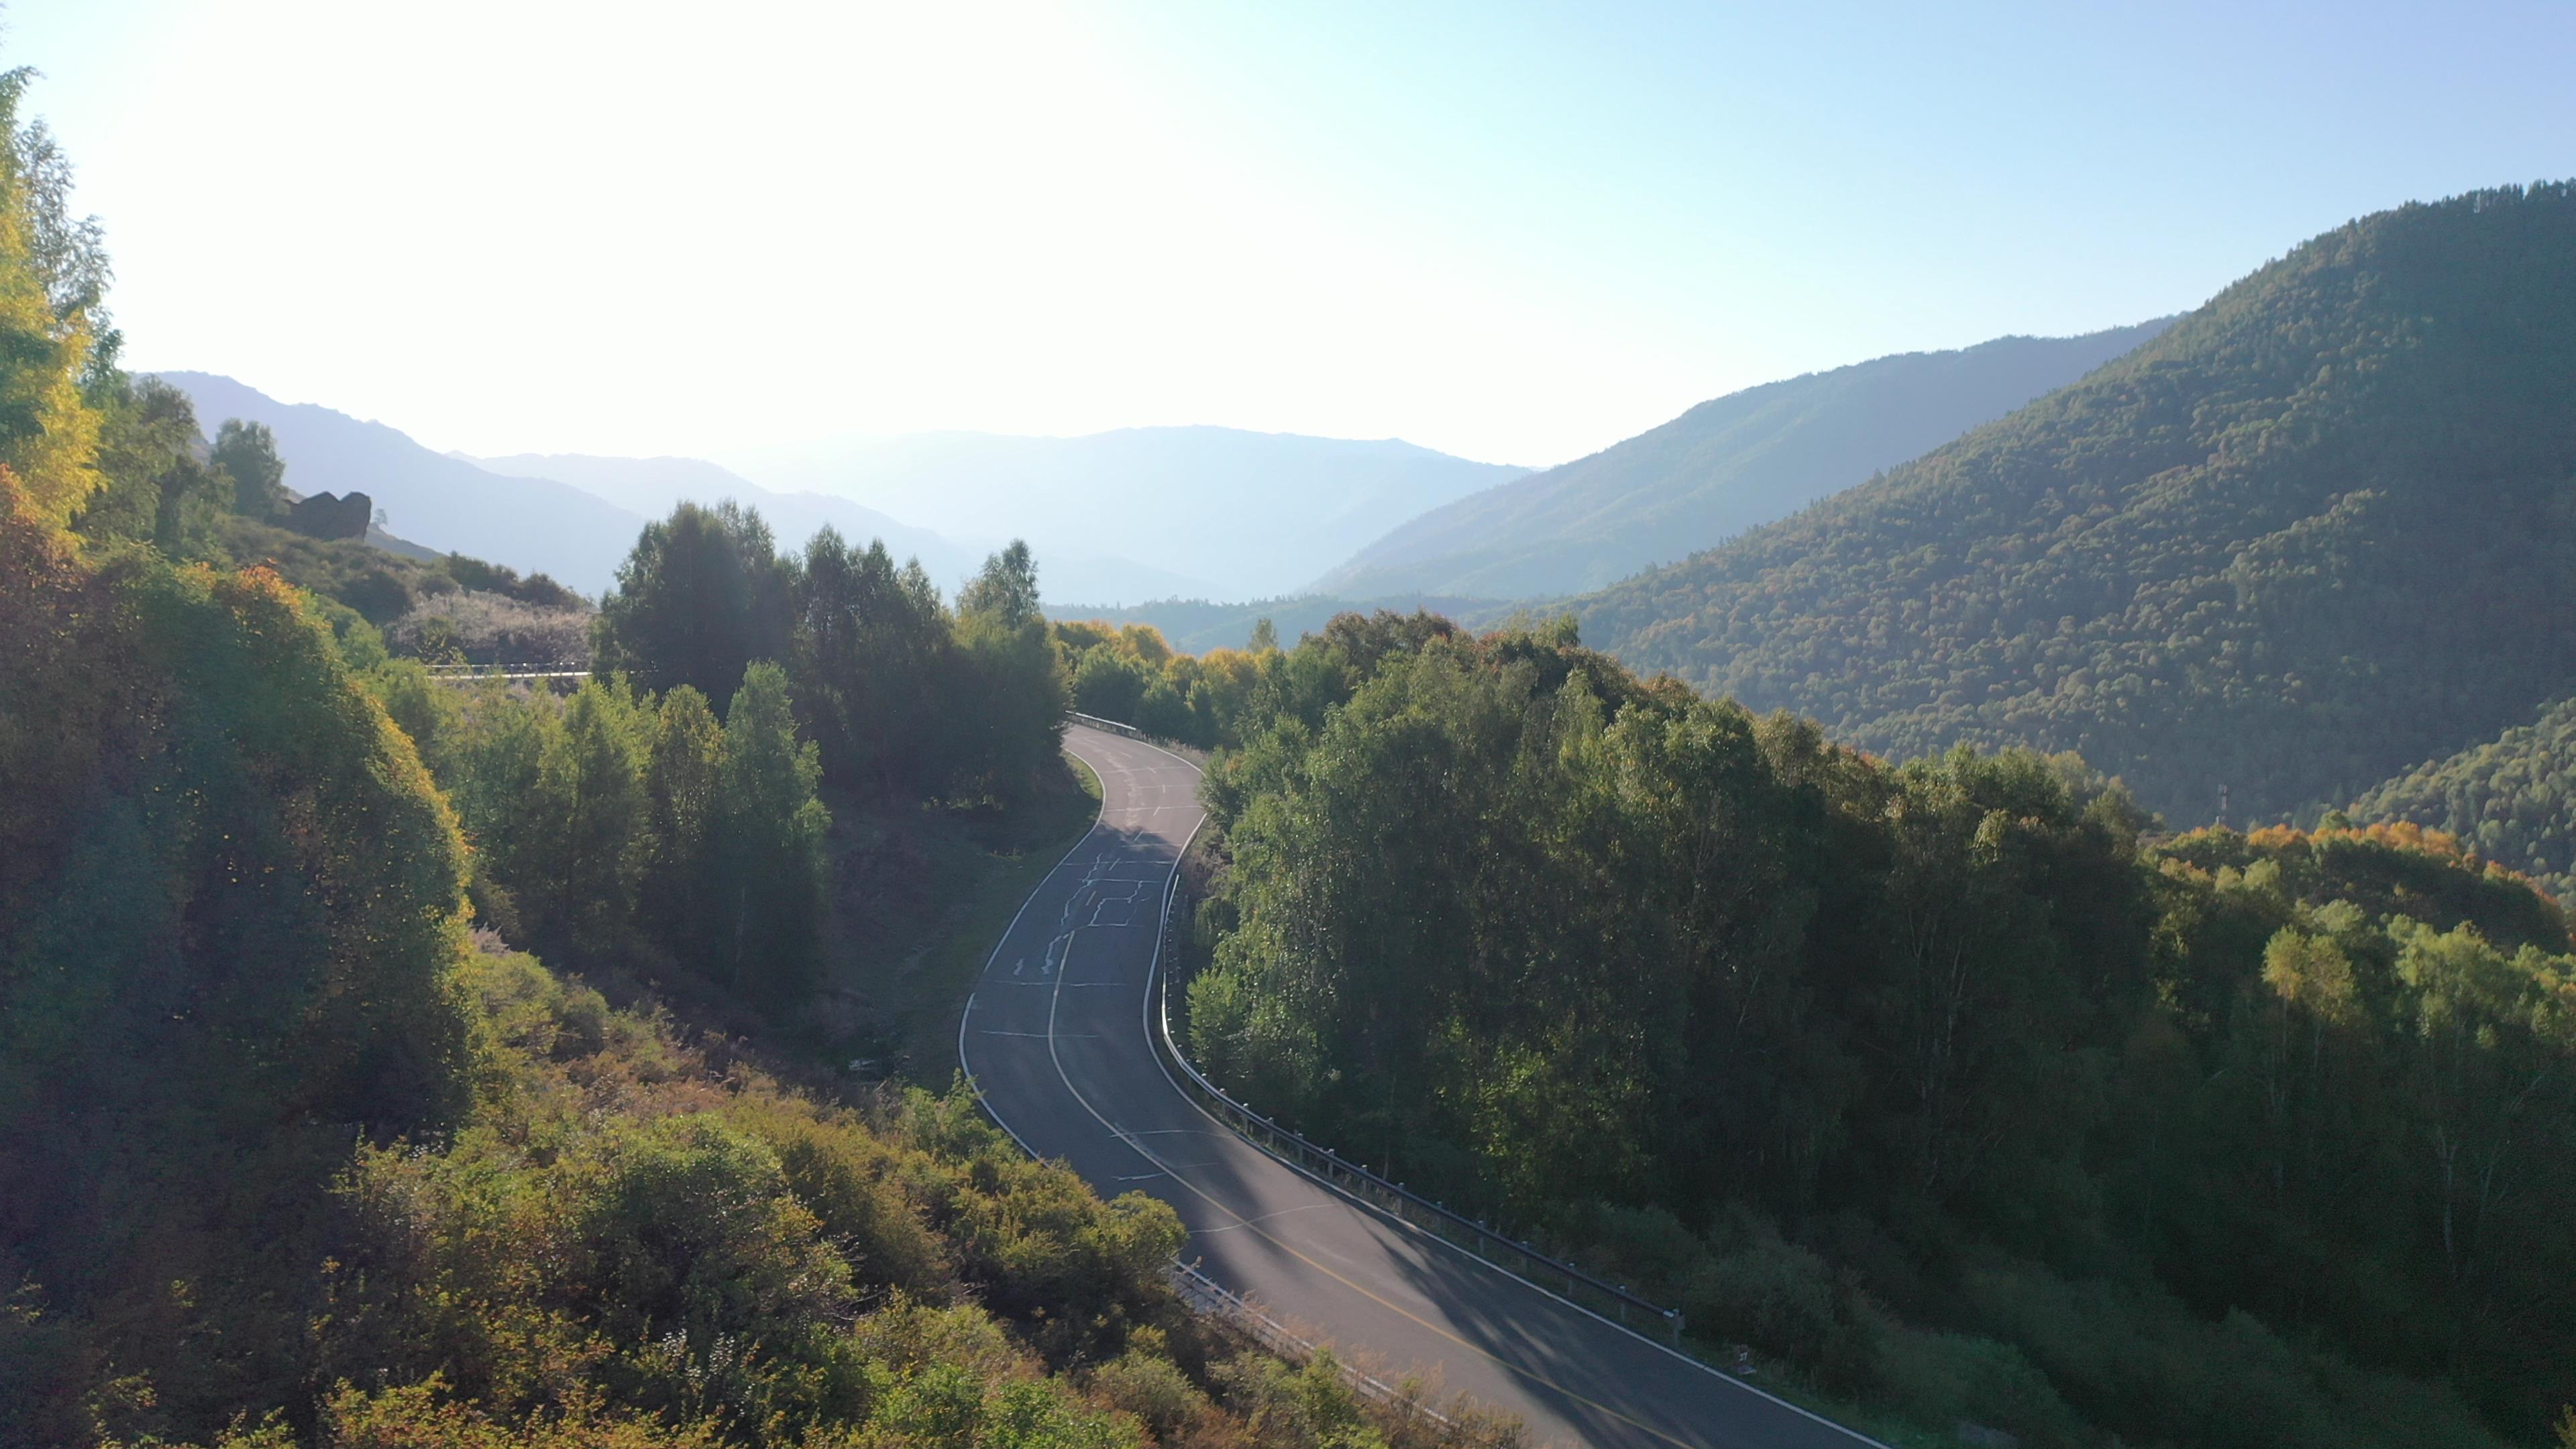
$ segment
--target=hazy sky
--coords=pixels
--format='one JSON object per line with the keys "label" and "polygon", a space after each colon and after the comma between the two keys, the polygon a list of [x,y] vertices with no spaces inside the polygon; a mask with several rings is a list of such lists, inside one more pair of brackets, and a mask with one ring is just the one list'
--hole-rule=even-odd
{"label": "hazy sky", "polygon": [[1545,464],[1589,452],[1732,388],[1886,353],[2121,324],[2184,308],[2310,234],[2404,200],[2576,172],[2576,5],[2226,3],[1678,6],[1131,3],[581,4],[311,0],[17,0],[5,52],[46,72],[32,95],[80,169],[82,203],[106,220],[133,364],[224,371],[280,396],[387,419],[442,449],[722,454],[791,438],[952,428],[1049,434],[1186,422],[1413,441],[1486,460]]}

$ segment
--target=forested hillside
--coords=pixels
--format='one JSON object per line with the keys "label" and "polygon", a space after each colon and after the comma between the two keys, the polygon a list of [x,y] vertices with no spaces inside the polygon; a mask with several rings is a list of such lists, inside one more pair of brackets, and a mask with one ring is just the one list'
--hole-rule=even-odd
{"label": "forested hillside", "polygon": [[2098,373],[1903,467],[1718,550],[1578,601],[1584,636],[1642,670],[1670,670],[1701,689],[1818,718],[1836,739],[1900,757],[1925,757],[1961,740],[2078,751],[2177,823],[2210,820],[2225,785],[2242,820],[2347,800],[2399,771],[2497,734],[2576,683],[2576,639],[2563,604],[2576,588],[2576,186],[2549,184],[2480,193],[2371,216],[2299,246]]}
{"label": "forested hillside", "polygon": [[2576,975],[2564,913],[2525,884],[2414,828],[2201,831],[2142,847],[2140,811],[2074,756],[1954,751],[1896,768],[1827,741],[1812,724],[1642,680],[1560,627],[1469,639],[1438,618],[1346,616],[1293,651],[1259,656],[1231,751],[1208,774],[1217,872],[1194,929],[1204,968],[1188,988],[1188,1037],[1202,1064],[1268,1111],[1450,1202],[1516,1224],[1681,1308],[1713,1348],[1749,1342],[1793,1381],[1945,1432],[1960,1419],[2008,1430],[2028,1445],[2463,1446],[2539,1440],[2576,1385]]}
{"label": "forested hillside", "polygon": [[2068,382],[2152,338],[2167,324],[2157,321],[2070,338],[2004,338],[1956,351],[1893,356],[1738,391],[1699,405],[1661,426],[1583,459],[1490,487],[1406,521],[1316,581],[1312,590],[1356,599],[1416,593],[1502,600],[1557,597],[1599,588],[1656,564],[1679,560],[1921,454]]}
{"label": "forested hillside", "polygon": [[1292,1368],[1186,1311],[1168,1275],[1181,1230],[1167,1207],[1135,1194],[1105,1204],[1065,1169],[1029,1162],[959,1093],[865,1091],[837,1104],[786,1087],[723,1039],[697,1041],[650,997],[621,1008],[560,969],[660,960],[758,1003],[793,1000],[817,918],[819,783],[838,774],[917,813],[931,797],[1023,789],[1053,753],[1062,686],[1025,549],[1000,554],[951,606],[913,569],[829,536],[779,557],[755,515],[684,508],[644,533],[597,623],[599,648],[629,670],[564,698],[493,683],[462,693],[388,651],[368,617],[255,562],[260,553],[399,620],[388,591],[521,599],[559,589],[466,559],[398,560],[352,538],[299,552],[272,522],[281,478],[268,443],[228,425],[209,449],[182,394],[117,368],[96,226],[67,212],[63,160],[16,112],[24,71],[0,75],[0,1445],[360,1449],[706,1449],[729,1445],[1418,1449],[1515,1443],[1510,1426],[1401,1401],[1363,1406],[1328,1353]]}
{"label": "forested hillside", "polygon": [[2565,699],[2543,709],[2532,723],[2514,725],[2497,736],[2442,759],[2431,761],[2374,787],[2350,806],[2355,819],[2404,821],[2447,832],[2491,859],[2528,873],[2563,903],[2576,903],[2576,699]]}

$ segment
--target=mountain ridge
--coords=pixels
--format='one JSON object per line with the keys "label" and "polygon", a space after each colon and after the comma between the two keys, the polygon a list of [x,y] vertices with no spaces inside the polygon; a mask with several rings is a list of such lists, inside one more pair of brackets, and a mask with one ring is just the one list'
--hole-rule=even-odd
{"label": "mountain ridge", "polygon": [[2386,211],[2323,234],[2237,282],[2130,356],[1885,475],[1715,550],[1574,601],[1586,637],[1640,668],[1669,670],[1700,688],[1817,718],[1838,738],[1884,754],[1925,755],[1960,742],[2076,751],[2179,819],[2207,819],[2228,787],[2238,820],[2260,820],[2346,798],[2417,763],[2494,735],[2576,680],[2576,641],[2555,604],[2576,582],[2576,186],[2545,182]]}
{"label": "mountain ridge", "polygon": [[[1128,587],[1116,596],[1195,595],[1228,602],[1286,594],[1406,518],[1526,470],[1462,459],[1398,439],[1353,440],[1196,425],[1118,429],[1066,438],[955,432],[834,440],[760,450],[723,460],[766,487],[834,494],[880,508],[898,505],[924,526],[959,537],[1006,513],[1041,556],[1069,551],[1122,555],[1185,582]],[[1050,597],[1098,600],[1103,593],[1070,588]]]}
{"label": "mountain ridge", "polygon": [[2150,340],[2171,323],[2168,318],[2066,338],[2002,337],[1961,349],[1896,354],[1746,388],[1702,402],[1659,426],[1580,459],[1503,483],[1424,513],[1395,527],[1307,586],[1311,592],[1357,597],[1414,592],[1484,598],[1537,598],[1576,594],[1701,551],[1938,446]]}

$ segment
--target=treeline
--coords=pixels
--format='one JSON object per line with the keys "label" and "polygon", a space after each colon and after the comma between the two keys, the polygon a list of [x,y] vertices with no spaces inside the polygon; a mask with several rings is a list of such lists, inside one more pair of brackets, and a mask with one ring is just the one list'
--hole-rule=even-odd
{"label": "treeline", "polygon": [[1207,748],[1234,738],[1234,729],[1250,705],[1263,671],[1282,656],[1267,619],[1256,622],[1248,649],[1214,649],[1197,656],[1176,653],[1153,625],[1136,623],[1119,626],[1096,621],[1059,621],[1053,625],[1053,640],[1063,659],[1074,710],[1097,717],[1133,724],[1151,734]]}
{"label": "treeline", "polygon": [[756,510],[684,504],[645,530],[593,624],[593,644],[604,671],[565,697],[492,678],[462,688],[409,661],[368,656],[370,682],[454,804],[473,851],[470,890],[478,919],[553,962],[591,971],[615,965],[651,980],[679,968],[773,1014],[803,1001],[825,978],[831,910],[825,784],[875,804],[1018,796],[1062,771],[1054,739],[1063,696],[1055,659],[1035,610],[1035,565],[1022,545],[996,555],[950,611],[917,564],[895,567],[881,543],[859,551],[826,529],[799,555],[779,555]]}
{"label": "treeline", "polygon": [[684,684],[656,697],[620,678],[588,681],[567,698],[490,681],[468,690],[389,663],[371,681],[451,801],[473,851],[469,889],[478,921],[561,966],[594,970],[614,965],[653,978],[669,966],[687,969],[761,1007],[782,1008],[805,998],[823,977],[827,811],[819,798],[819,751],[799,737],[784,671],[765,660],[748,667],[721,720],[700,691]]}
{"label": "treeline", "polygon": [[2142,846],[2146,817],[2074,757],[1954,752],[1894,768],[1827,742],[1813,725],[1701,698],[1578,646],[1570,624],[1469,638],[1432,616],[1346,616],[1280,659],[1205,786],[1224,862],[1197,928],[1211,962],[1188,989],[1190,1039],[1201,1062],[1257,1104],[1441,1197],[1520,1224],[1682,1308],[1711,1343],[1752,1342],[1805,1383],[1940,1430],[1961,1419],[2009,1429],[2028,1444],[2479,1445],[2535,1438],[2576,1390],[2576,966],[2558,906],[2425,831],[2201,832]]}
{"label": "treeline", "polygon": [[2496,737],[2398,776],[2363,794],[2349,809],[2356,819],[2401,821],[2445,831],[2488,857],[2527,871],[2562,903],[2576,902],[2576,697],[2546,706],[2531,723],[2514,725]]}
{"label": "treeline", "polygon": [[949,608],[916,561],[897,566],[880,540],[858,549],[827,527],[800,554],[780,554],[758,512],[727,502],[709,508],[686,502],[645,530],[602,604],[594,635],[596,669],[624,673],[655,693],[689,685],[722,711],[750,664],[767,659],[787,670],[805,730],[818,746],[824,779],[858,790],[910,798],[1009,796],[1060,770],[1057,736],[1066,696],[1059,664],[1037,607],[1036,563],[1021,542],[993,556]]}

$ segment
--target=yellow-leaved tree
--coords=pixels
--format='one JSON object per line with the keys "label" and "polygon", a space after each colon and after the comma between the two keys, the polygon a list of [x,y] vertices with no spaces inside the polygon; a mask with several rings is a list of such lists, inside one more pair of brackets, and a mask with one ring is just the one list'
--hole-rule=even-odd
{"label": "yellow-leaved tree", "polygon": [[102,481],[96,465],[101,415],[85,399],[80,382],[91,357],[106,271],[94,223],[72,220],[68,212],[69,170],[42,123],[23,123],[17,113],[33,71],[22,67],[0,74],[0,461],[13,470],[39,518],[65,526]]}

